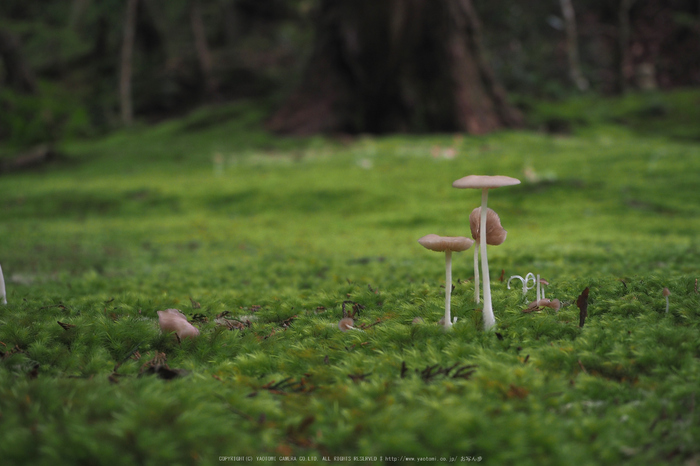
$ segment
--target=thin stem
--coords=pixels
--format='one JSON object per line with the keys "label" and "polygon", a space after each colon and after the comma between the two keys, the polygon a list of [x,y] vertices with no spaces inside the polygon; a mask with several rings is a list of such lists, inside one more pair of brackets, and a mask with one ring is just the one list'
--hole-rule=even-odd
{"label": "thin stem", "polygon": [[[525,276],[525,280],[523,284],[523,294],[525,295],[529,289],[532,289],[535,285],[536,278],[534,274],[533,273],[529,273]],[[533,282],[533,286],[528,286],[527,283],[528,283],[531,278]]]}
{"label": "thin stem", "polygon": [[489,272],[488,265],[486,239],[487,223],[486,225],[487,213],[488,188],[484,188],[482,191],[481,218],[480,225],[481,266],[483,281],[483,293],[484,303],[483,310],[484,326],[485,330],[491,329],[495,324],[495,319],[492,307]]}
{"label": "thin stem", "polygon": [[669,298],[668,296],[664,297],[666,298],[666,308],[665,312],[668,313],[669,309]]}
{"label": "thin stem", "polygon": [[445,253],[446,263],[446,271],[445,294],[445,312],[444,321],[445,329],[449,329],[452,325],[451,316],[451,291],[452,285],[451,262],[451,255],[452,251],[446,249]]}
{"label": "thin stem", "polygon": [[2,299],[2,304],[6,305],[7,303],[6,296],[6,292],[4,278],[1,266],[0,267],[0,295]]}
{"label": "thin stem", "polygon": [[478,303],[480,302],[479,277],[478,255],[479,251],[479,244],[474,245],[474,270],[475,292],[475,302]]}
{"label": "thin stem", "polygon": [[536,277],[536,301],[538,301],[541,299],[540,296],[540,276],[539,273]]}

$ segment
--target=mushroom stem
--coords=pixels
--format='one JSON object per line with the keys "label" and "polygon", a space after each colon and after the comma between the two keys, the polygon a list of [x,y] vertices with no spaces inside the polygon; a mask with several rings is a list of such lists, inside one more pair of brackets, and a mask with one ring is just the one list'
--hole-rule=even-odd
{"label": "mushroom stem", "polygon": [[452,324],[451,315],[451,291],[452,285],[451,262],[451,257],[452,251],[448,249],[445,251],[446,265],[446,271],[445,294],[445,310],[444,325],[446,330],[451,328]]}
{"label": "mushroom stem", "polygon": [[[523,285],[523,294],[525,295],[529,289],[531,289],[535,286],[535,282],[536,278],[534,274],[530,272],[530,273],[526,274],[525,279]],[[531,279],[533,283],[532,287],[527,285],[527,284]]]}
{"label": "mushroom stem", "polygon": [[514,275],[510,277],[507,283],[507,289],[511,290],[510,283],[513,279],[520,279],[523,284],[523,294],[527,293],[526,292],[524,284],[525,283],[525,279],[521,276],[517,275]]}
{"label": "mushroom stem", "polygon": [[483,311],[484,326],[485,330],[491,329],[495,324],[495,319],[492,307],[489,272],[488,265],[486,239],[487,223],[487,210],[488,188],[484,188],[482,191],[481,218],[480,225],[480,238],[481,260],[481,264],[483,284],[483,298],[484,302]]}
{"label": "mushroom stem", "polygon": [[540,297],[540,288],[541,290],[540,281],[540,276],[538,273],[536,276],[536,301],[539,301],[540,299],[544,299],[544,296]]}
{"label": "mushroom stem", "polygon": [[477,243],[474,248],[474,270],[475,292],[475,302],[478,303],[480,302],[479,277],[478,262],[479,246]]}
{"label": "mushroom stem", "polygon": [[2,268],[0,265],[0,295],[2,300],[2,304],[6,305],[7,303],[6,296],[6,292],[4,278],[2,270]]}

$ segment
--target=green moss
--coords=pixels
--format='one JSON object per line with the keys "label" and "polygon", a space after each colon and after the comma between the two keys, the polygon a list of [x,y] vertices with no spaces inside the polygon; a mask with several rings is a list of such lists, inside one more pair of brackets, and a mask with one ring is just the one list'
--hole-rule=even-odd
{"label": "green moss", "polygon": [[[556,464],[683,463],[697,458],[698,410],[694,408],[700,367],[698,269],[698,143],[664,129],[673,112],[621,126],[596,120],[567,137],[515,131],[476,137],[418,136],[365,137],[342,144],[320,138],[287,140],[266,135],[253,108],[207,110],[180,121],[65,145],[70,162],[45,171],[7,175],[0,186],[4,215],[0,227],[0,258],[7,283],[9,305],[0,307],[0,406],[3,464],[215,464],[220,456],[344,455],[473,456],[494,464]],[[453,312],[459,322],[447,334],[436,324],[444,311],[444,258],[416,245],[424,234],[468,235],[467,214],[480,203],[478,192],[451,189],[451,181],[469,173],[501,173],[522,178],[522,185],[492,191],[489,201],[510,234],[503,245],[489,249],[496,332],[482,332],[481,306],[475,303],[471,251],[453,256]],[[562,300],[561,311],[522,312],[535,293],[505,288],[509,275],[538,273],[549,281],[546,296]],[[180,308],[202,331],[199,339],[179,341],[158,331],[157,310]],[[629,97],[618,111],[631,116],[659,101],[667,106],[684,105],[689,93]],[[573,101],[550,110],[585,114],[589,105],[611,113],[617,103],[593,99],[585,105]],[[145,371],[160,352],[180,375],[167,381]],[[342,332],[336,327],[344,308],[356,308],[355,325],[365,330]],[[581,328],[576,300],[584,288],[590,288],[586,324]],[[250,320],[250,327],[229,330],[214,321],[224,312],[229,319]],[[456,148],[455,159],[443,158],[435,146]],[[665,314],[664,286],[671,290],[669,314]],[[215,153],[223,154],[223,167],[213,167]]]}

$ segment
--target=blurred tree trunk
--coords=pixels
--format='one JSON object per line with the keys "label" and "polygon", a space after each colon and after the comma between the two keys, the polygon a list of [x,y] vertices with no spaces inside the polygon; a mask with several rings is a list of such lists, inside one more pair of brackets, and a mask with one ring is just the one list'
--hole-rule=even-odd
{"label": "blurred tree trunk", "polygon": [[90,6],[91,0],[72,0],[71,11],[68,24],[69,28],[77,28],[81,19],[84,15],[86,11]]}
{"label": "blurred tree trunk", "polygon": [[33,72],[26,62],[21,51],[20,43],[18,38],[8,31],[0,28],[0,57],[4,64],[6,80],[9,87],[24,93],[30,94],[36,92],[36,80]]}
{"label": "blurred tree trunk", "polygon": [[131,125],[133,121],[132,92],[131,87],[133,60],[133,53],[137,14],[138,0],[127,0],[123,37],[121,58],[120,83],[120,99],[121,115],[123,124],[127,126]]}
{"label": "blurred tree trunk", "polygon": [[267,123],[273,131],[300,134],[309,134],[319,132],[335,132],[458,131],[481,134],[507,126],[518,126],[521,122],[520,114],[507,103],[504,91],[497,83],[482,54],[479,20],[470,0],[383,0],[322,0],[317,13],[314,49],[299,87]]}
{"label": "blurred tree trunk", "polygon": [[207,44],[206,33],[201,11],[200,0],[191,0],[190,9],[190,17],[196,52],[205,86],[205,90],[207,97],[211,98],[216,94],[217,88],[217,84],[213,74],[213,62],[209,48]]}
{"label": "blurred tree trunk", "polygon": [[589,83],[582,73],[578,49],[578,36],[576,24],[575,11],[573,5],[572,0],[560,0],[561,7],[565,25],[567,53],[569,66],[569,73],[572,81],[580,91],[584,91],[588,89]]}
{"label": "blurred tree trunk", "polygon": [[629,44],[631,32],[630,19],[630,11],[635,0],[619,0],[618,17],[618,49],[616,54],[617,68],[615,90],[620,93],[625,93],[628,89],[628,79],[633,74],[631,56],[630,58]]}

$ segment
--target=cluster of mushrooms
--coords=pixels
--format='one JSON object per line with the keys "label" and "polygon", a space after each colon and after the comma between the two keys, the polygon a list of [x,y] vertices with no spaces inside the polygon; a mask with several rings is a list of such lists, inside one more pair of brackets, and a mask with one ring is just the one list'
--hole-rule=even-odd
{"label": "cluster of mushrooms", "polygon": [[506,230],[502,227],[498,214],[487,206],[488,190],[506,186],[521,184],[519,179],[505,176],[468,175],[455,181],[452,186],[456,188],[482,189],[481,206],[474,209],[469,216],[469,220],[472,239],[465,237],[445,237],[432,234],[422,237],[417,241],[424,247],[434,251],[445,252],[446,262],[445,305],[445,315],[443,321],[446,330],[450,328],[456,320],[451,318],[450,305],[452,285],[451,274],[451,253],[467,250],[476,242],[474,253],[475,299],[479,303],[479,275],[478,264],[479,250],[481,254],[481,274],[483,282],[483,315],[485,331],[495,327],[495,318],[492,305],[487,254],[487,245],[500,245],[505,241],[507,234]]}

